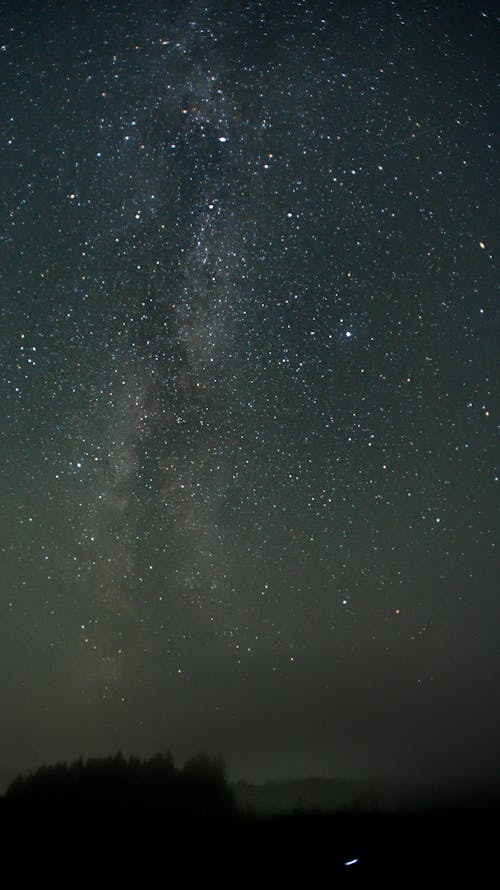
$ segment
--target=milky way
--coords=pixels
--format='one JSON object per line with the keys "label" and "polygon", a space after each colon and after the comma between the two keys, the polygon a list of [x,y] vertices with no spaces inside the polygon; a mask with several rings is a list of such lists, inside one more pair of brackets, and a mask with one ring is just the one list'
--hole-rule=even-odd
{"label": "milky way", "polygon": [[494,752],[500,729],[491,716],[499,664],[493,629],[497,476],[493,435],[496,401],[494,134],[495,16],[489,4],[431,2],[419,8],[403,3],[215,2],[90,4],[60,13],[48,4],[9,5],[2,27],[2,165],[4,173],[2,248],[2,504],[1,687],[7,718],[3,774],[49,759],[122,749],[144,755],[171,747],[182,755],[202,747],[224,753],[234,775],[265,776],[314,773],[386,776],[475,774]]}

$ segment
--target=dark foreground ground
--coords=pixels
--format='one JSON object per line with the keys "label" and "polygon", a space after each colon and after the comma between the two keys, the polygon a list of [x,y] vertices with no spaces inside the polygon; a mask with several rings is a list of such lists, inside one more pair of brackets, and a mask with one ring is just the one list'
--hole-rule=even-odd
{"label": "dark foreground ground", "polygon": [[238,816],[204,822],[191,819],[183,821],[163,817],[160,811],[114,808],[52,808],[48,805],[1,801],[0,812],[4,874],[14,870],[17,885],[34,878],[73,886],[82,883],[102,886],[123,879],[143,887],[172,886],[175,882],[214,882],[219,887],[257,886],[348,887],[451,887],[456,881],[462,887],[498,886],[499,874],[497,850],[499,822],[496,808],[440,810],[415,815],[300,815],[260,818]]}

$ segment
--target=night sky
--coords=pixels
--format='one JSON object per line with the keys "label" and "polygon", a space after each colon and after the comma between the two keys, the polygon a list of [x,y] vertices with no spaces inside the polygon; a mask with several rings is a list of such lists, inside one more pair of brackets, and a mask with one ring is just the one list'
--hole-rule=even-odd
{"label": "night sky", "polygon": [[492,776],[498,760],[500,674],[495,417],[498,340],[494,246],[497,231],[495,82],[498,74],[498,23],[493,2],[256,0],[198,2],[12,2],[3,2],[0,23],[1,297],[0,535],[0,770],[2,782],[40,763],[116,752],[146,756],[171,748],[179,762],[201,749],[226,756],[230,778],[261,779],[313,775],[459,784]]}

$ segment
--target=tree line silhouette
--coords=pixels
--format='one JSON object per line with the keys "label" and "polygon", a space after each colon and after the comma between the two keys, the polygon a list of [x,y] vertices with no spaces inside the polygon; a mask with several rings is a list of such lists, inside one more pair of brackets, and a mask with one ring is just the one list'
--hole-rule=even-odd
{"label": "tree line silhouette", "polygon": [[224,759],[201,753],[187,760],[182,769],[176,768],[172,754],[168,751],[145,761],[133,756],[125,758],[122,753],[102,758],[80,759],[72,763],[59,763],[42,767],[25,776],[18,776],[7,789],[4,798],[6,802],[35,805],[40,804],[53,806],[118,807],[160,810],[164,815],[199,819],[232,816],[237,809],[231,788],[227,780]]}
{"label": "tree line silhouette", "polygon": [[[28,775],[16,777],[0,800],[0,829],[4,852],[19,868],[32,869],[38,878],[40,863],[48,859],[70,869],[84,857],[93,855],[101,868],[104,861],[111,881],[119,873],[145,883],[144,870],[150,862],[155,875],[167,868],[179,868],[205,882],[207,874],[217,876],[218,886],[233,885],[243,866],[248,882],[262,882],[262,875],[281,885],[289,881],[298,886],[324,883],[325,874],[335,887],[423,887],[431,879],[448,887],[456,877],[470,876],[469,886],[477,886],[478,867],[484,858],[484,849],[494,849],[499,808],[472,806],[470,810],[436,804],[406,811],[396,808],[383,812],[370,807],[329,809],[326,799],[318,810],[296,807],[278,808],[277,788],[271,787],[274,812],[246,809],[265,790],[254,788],[254,794],[243,798],[227,781],[224,759],[200,753],[177,769],[170,751],[147,760],[123,754],[44,766]],[[307,783],[290,780],[288,802],[297,791],[322,781],[309,779]]]}

